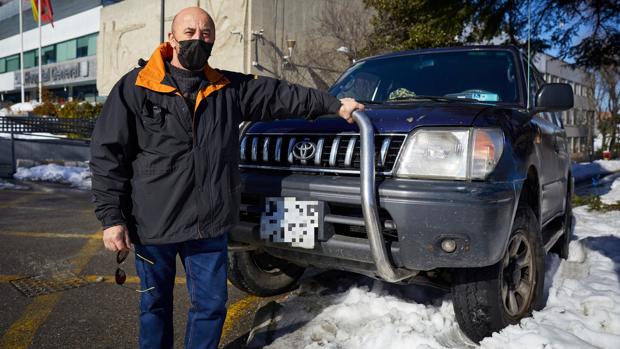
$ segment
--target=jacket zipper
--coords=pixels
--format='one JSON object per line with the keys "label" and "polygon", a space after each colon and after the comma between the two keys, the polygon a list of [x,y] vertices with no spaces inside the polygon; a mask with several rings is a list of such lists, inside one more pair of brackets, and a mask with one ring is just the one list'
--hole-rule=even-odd
{"label": "jacket zipper", "polygon": [[[196,107],[194,104],[194,109],[192,112],[192,149],[194,152],[194,157],[193,161],[195,162],[196,150],[197,142],[196,137],[197,139],[196,127],[195,120],[196,120],[195,116],[196,112]],[[200,227],[201,221],[200,223],[199,205],[200,201],[199,197],[196,200],[196,206],[197,224],[196,228],[197,230],[198,238],[202,239],[204,237],[201,231],[200,232]],[[194,181],[195,179],[196,183],[198,180],[195,175]],[[199,191],[199,195],[200,197],[200,189]],[[185,103],[185,99],[183,102]]]}

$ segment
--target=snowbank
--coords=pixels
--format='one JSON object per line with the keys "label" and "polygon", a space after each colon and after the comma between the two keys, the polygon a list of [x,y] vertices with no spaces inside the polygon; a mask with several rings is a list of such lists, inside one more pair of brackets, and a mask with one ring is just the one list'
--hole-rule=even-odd
{"label": "snowbank", "polygon": [[[556,255],[547,256],[546,286],[548,290],[548,298],[545,308],[516,325],[510,326],[481,342],[480,347],[497,349],[550,348],[617,348],[620,341],[620,210],[604,213],[588,211],[587,207],[579,207],[574,210],[576,221],[574,236],[575,240],[571,242],[569,261],[560,260]],[[319,304],[327,302],[323,291],[295,296],[282,303],[283,309],[277,313],[283,317],[276,324],[281,334],[268,348],[276,349],[307,348],[353,349],[362,348],[464,348],[476,346],[466,338],[458,328],[452,306],[450,295],[427,302],[415,302],[392,291],[355,286],[342,294],[327,297],[328,302],[313,314],[296,326],[291,314],[299,313],[300,304]],[[616,178],[607,197],[620,197],[620,178]],[[286,334],[286,327],[299,329]],[[414,285],[402,289],[420,288]]]}
{"label": "snowbank", "polygon": [[13,177],[19,180],[32,181],[44,181],[69,184],[80,189],[91,189],[91,175],[89,169],[86,167],[76,167],[62,166],[55,164],[47,164],[28,168],[19,167]]}
{"label": "snowbank", "polygon": [[[56,135],[51,133],[39,132],[23,134],[14,134],[13,137],[14,139],[35,140],[49,140],[66,139],[68,135]],[[10,133],[0,133],[0,138],[8,139],[12,138]]]}
{"label": "snowbank", "polygon": [[10,106],[10,110],[14,113],[19,113],[32,112],[34,108],[40,104],[36,101],[30,101],[32,102],[17,103]]}
{"label": "snowbank", "polygon": [[14,184],[0,179],[0,190],[6,189],[15,190],[24,190],[29,189],[28,187],[21,185]]}
{"label": "snowbank", "polygon": [[587,180],[591,178],[602,174],[606,174],[620,171],[620,160],[597,160],[593,162],[576,163],[572,165],[572,173],[576,181],[580,181]]}

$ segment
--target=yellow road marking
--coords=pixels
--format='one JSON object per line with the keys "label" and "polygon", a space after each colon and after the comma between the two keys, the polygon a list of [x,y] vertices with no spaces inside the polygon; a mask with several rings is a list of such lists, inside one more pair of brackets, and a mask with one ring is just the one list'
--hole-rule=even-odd
{"label": "yellow road marking", "polygon": [[[105,283],[115,283],[115,279],[114,275],[83,275],[82,278],[89,282],[94,283],[102,282]],[[14,275],[8,274],[6,275],[0,275],[0,283],[8,283],[11,281],[26,277],[27,276],[21,275]],[[136,284],[140,284],[139,276],[127,276],[125,283]],[[175,284],[183,285],[187,283],[185,277],[177,276],[175,279]],[[231,286],[232,285],[228,281],[228,285]],[[102,280],[98,278],[103,278]]]}
{"label": "yellow road marking", "polygon": [[260,304],[263,298],[258,297],[251,295],[249,295],[234,303],[229,306],[224,324],[222,330],[221,341],[224,342],[224,340],[232,331],[234,326],[243,316],[247,315],[256,311]]}
{"label": "yellow road marking", "polygon": [[98,232],[93,234],[75,233],[60,233],[38,232],[31,232],[9,231],[0,231],[0,235],[11,236],[25,237],[42,238],[72,238],[85,239],[102,240],[102,232]]}
{"label": "yellow road marking", "polygon": [[0,275],[0,283],[7,283],[13,280],[15,280],[23,277],[24,276],[16,275]]}
{"label": "yellow road marking", "polygon": [[[19,319],[13,323],[0,340],[0,349],[15,349],[28,348],[38,329],[54,308],[61,298],[62,293],[54,293],[52,294],[36,297],[27,307]],[[72,259],[73,270],[77,275],[85,268],[88,262],[92,257],[101,247],[101,242],[95,239],[89,239],[79,251],[76,256]]]}

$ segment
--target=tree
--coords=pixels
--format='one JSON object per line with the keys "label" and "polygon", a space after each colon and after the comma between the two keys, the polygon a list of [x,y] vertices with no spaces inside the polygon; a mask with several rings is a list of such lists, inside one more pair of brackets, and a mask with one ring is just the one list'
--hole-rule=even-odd
{"label": "tree", "polygon": [[[361,0],[341,0],[339,1],[325,1],[318,15],[313,18],[315,29],[307,33],[307,37],[303,45],[296,47],[291,64],[282,70],[281,77],[289,80],[308,85],[313,85],[320,89],[326,90],[329,86],[333,84],[343,71],[357,59],[364,57],[368,54],[368,44],[372,31],[371,22],[373,11],[366,8]],[[343,19],[342,15],[346,13],[355,13],[355,18]]]}
{"label": "tree", "polygon": [[[602,0],[590,1],[568,0],[561,1],[547,0],[533,1],[503,0],[364,0],[367,5],[377,10],[373,20],[375,30],[373,44],[373,49],[378,51],[412,49],[431,47],[460,45],[464,43],[487,43],[524,45],[529,32],[533,49],[537,51],[552,47],[557,49],[562,59],[572,57],[577,65],[587,67],[620,66],[620,0]],[[528,14],[530,14],[531,32],[528,25]]]}
{"label": "tree", "polygon": [[616,151],[619,145],[617,144],[618,128],[620,125],[620,69],[609,66],[599,69],[596,74],[597,80],[596,100],[600,110],[603,112],[599,114],[598,127],[603,139],[603,149],[612,151]]}

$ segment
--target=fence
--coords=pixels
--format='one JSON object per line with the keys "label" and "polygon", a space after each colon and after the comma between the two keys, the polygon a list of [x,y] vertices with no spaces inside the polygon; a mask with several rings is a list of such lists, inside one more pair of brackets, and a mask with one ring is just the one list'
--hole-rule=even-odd
{"label": "fence", "polygon": [[11,117],[7,116],[5,117],[0,117],[0,133],[23,134],[42,133],[46,133],[74,139],[89,139],[92,133],[95,123],[95,119],[85,119],[81,118],[69,119],[63,119],[48,117]]}
{"label": "fence", "polygon": [[95,120],[91,119],[63,119],[44,117],[0,117],[0,177],[10,177],[15,173],[18,160],[28,160],[34,162],[59,161],[74,161],[83,162],[89,160],[89,153],[88,148]]}

